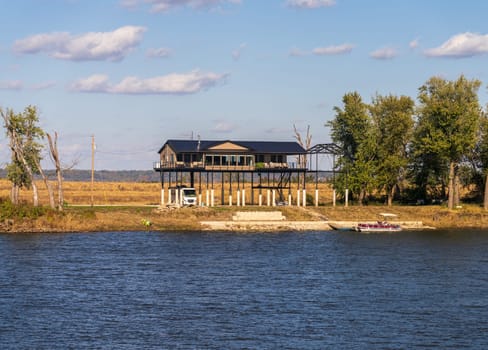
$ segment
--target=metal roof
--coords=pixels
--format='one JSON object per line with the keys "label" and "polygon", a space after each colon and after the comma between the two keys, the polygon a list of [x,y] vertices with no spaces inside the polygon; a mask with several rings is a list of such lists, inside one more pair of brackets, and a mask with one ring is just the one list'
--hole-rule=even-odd
{"label": "metal roof", "polygon": [[[177,153],[202,153],[207,152],[210,148],[221,144],[230,143],[249,149],[250,152],[254,154],[260,153],[271,154],[285,154],[289,155],[298,154],[307,154],[306,150],[296,142],[278,141],[244,141],[222,140],[181,140],[169,139],[158,152],[159,154],[167,144]],[[217,149],[215,152],[219,152]]]}

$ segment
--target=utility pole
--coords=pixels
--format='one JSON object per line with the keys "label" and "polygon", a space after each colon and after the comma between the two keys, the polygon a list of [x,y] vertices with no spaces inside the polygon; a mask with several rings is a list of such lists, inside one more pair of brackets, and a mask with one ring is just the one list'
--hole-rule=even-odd
{"label": "utility pole", "polygon": [[94,197],[93,193],[94,187],[94,166],[95,148],[95,138],[93,134],[92,136],[91,149],[92,149],[91,168],[91,205],[93,208],[94,202]]}

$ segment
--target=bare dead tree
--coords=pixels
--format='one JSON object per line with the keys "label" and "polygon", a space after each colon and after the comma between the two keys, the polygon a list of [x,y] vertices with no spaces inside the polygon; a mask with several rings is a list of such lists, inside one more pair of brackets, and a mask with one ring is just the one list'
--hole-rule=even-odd
{"label": "bare dead tree", "polygon": [[[295,135],[295,138],[301,147],[307,150],[311,147],[312,136],[310,133],[310,125],[307,126],[307,132],[306,130],[305,140],[303,139],[301,135],[297,129],[295,124],[293,124],[294,131]],[[306,156],[300,157],[299,155],[299,163],[300,167],[305,168],[307,167],[307,158]]]}
{"label": "bare dead tree", "polygon": [[34,158],[34,161],[38,171],[42,178],[48,192],[50,206],[53,210],[54,209],[56,208],[54,198],[54,194],[52,186],[43,170],[39,160],[38,158]]}
{"label": "bare dead tree", "polygon": [[45,134],[47,135],[50,152],[50,156],[55,166],[57,180],[58,196],[57,207],[59,211],[63,210],[64,197],[63,192],[63,180],[62,171],[59,154],[57,144],[57,140],[58,136],[57,132],[54,132],[54,141],[49,133]]}
{"label": "bare dead tree", "polygon": [[52,161],[55,167],[57,183],[58,198],[57,201],[57,207],[59,211],[63,210],[64,199],[63,182],[63,171],[70,170],[75,167],[78,163],[79,159],[74,159],[69,166],[62,166],[59,154],[57,142],[58,138],[57,132],[54,132],[54,138],[48,133],[46,133],[48,140],[49,150],[50,150],[49,154]]}

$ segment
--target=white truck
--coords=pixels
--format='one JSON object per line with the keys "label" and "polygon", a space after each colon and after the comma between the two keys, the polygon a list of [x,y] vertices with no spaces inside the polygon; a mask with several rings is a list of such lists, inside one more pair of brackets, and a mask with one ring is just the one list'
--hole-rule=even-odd
{"label": "white truck", "polygon": [[182,186],[178,186],[178,187],[171,188],[171,200],[173,203],[177,203],[183,206],[192,206],[197,205],[197,196],[195,188]]}

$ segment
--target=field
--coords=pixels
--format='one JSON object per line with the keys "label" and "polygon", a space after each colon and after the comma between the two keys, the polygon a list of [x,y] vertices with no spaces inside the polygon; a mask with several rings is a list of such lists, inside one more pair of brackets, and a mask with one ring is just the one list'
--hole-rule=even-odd
{"label": "field", "polygon": [[[92,191],[92,186],[90,182],[75,182],[65,181],[63,187],[65,204],[72,205],[90,205],[92,196],[94,205],[122,205],[126,206],[159,205],[161,202],[161,183],[110,182],[95,182]],[[332,204],[332,191],[328,184],[319,183],[319,202],[322,204]],[[46,188],[42,181],[36,181],[39,191],[39,201],[41,205],[49,205],[49,200]],[[11,183],[5,179],[0,179],[0,198],[8,198],[11,190]],[[32,190],[26,189],[22,189],[20,195],[21,201],[27,203],[32,203]],[[214,183],[215,205],[221,205],[221,183]],[[309,194],[309,201],[313,200],[310,195],[315,195],[315,184],[307,184],[307,193]],[[246,197],[249,205],[251,195],[250,183],[245,183],[244,187],[246,191]],[[225,185],[224,202],[228,204],[229,193],[228,190],[228,185]],[[291,193],[295,202],[296,195],[296,184],[293,184]],[[201,189],[203,201],[205,200],[206,188],[203,184]],[[235,195],[237,192],[237,185],[233,183],[234,205],[236,200]],[[258,200],[258,190],[255,188],[254,194],[256,204]],[[266,203],[266,191],[263,189],[263,203]],[[51,182],[53,188],[56,188],[56,182]],[[286,198],[288,195],[288,189],[284,191]],[[200,187],[196,184],[197,193]],[[166,190],[166,201],[168,193]],[[243,185],[240,185],[241,190]]]}

